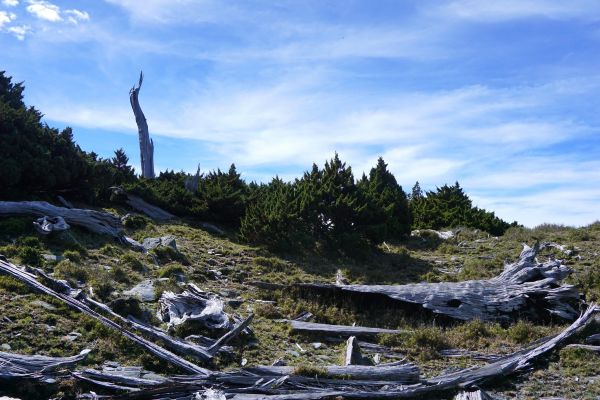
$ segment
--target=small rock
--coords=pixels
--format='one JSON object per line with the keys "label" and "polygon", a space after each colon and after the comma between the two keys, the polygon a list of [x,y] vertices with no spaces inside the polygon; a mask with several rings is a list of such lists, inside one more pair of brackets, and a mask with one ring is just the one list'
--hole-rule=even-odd
{"label": "small rock", "polygon": [[11,346],[9,345],[10,344],[4,343],[0,345],[0,348],[5,351],[9,351],[11,350]]}
{"label": "small rock", "polygon": [[46,261],[55,262],[61,261],[65,258],[63,256],[51,254],[43,254],[42,256]]}
{"label": "small rock", "polygon": [[140,283],[129,290],[122,292],[126,295],[138,298],[143,302],[151,302],[155,301],[156,297],[155,293],[154,282],[151,280],[145,280]]}
{"label": "small rock", "polygon": [[314,349],[318,349],[322,347],[323,344],[320,342],[315,342],[310,344],[312,345]]}
{"label": "small rock", "polygon": [[295,357],[300,357],[300,356],[299,352],[298,352],[294,350],[286,350],[286,353],[291,355]]}
{"label": "small rock", "polygon": [[32,301],[31,304],[34,305],[41,307],[47,310],[54,310],[58,309],[54,306],[46,302],[39,300],[34,300],[36,301]]}
{"label": "small rock", "polygon": [[279,358],[274,362],[273,361],[272,366],[285,366],[288,364],[282,359],[284,358]]}
{"label": "small rock", "polygon": [[76,340],[83,335],[79,334],[81,333],[75,332],[71,332],[65,336],[64,335],[64,339],[72,342]]}
{"label": "small rock", "polygon": [[242,367],[246,365],[248,361],[246,358],[243,358],[241,361],[240,365],[242,366]]}

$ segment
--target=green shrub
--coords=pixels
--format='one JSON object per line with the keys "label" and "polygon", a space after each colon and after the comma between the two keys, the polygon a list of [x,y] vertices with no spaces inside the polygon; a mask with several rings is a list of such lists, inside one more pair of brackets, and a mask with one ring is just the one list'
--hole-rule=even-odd
{"label": "green shrub", "polygon": [[129,282],[129,275],[125,269],[124,269],[120,266],[114,266],[111,270],[111,274],[113,277],[115,281],[125,283]]}
{"label": "green shrub", "polygon": [[81,255],[79,252],[71,250],[68,250],[63,253],[63,257],[68,260],[75,263],[79,263],[81,260]]}
{"label": "green shrub", "polygon": [[190,265],[191,263],[189,259],[185,255],[169,246],[160,246],[151,250],[151,253],[155,256],[159,263],[163,264],[169,262],[179,262],[184,265]]}
{"label": "green shrub", "polygon": [[18,255],[19,249],[17,246],[13,245],[7,245],[5,246],[0,246],[0,255],[3,255],[7,257],[13,257],[17,255]]}
{"label": "green shrub", "polygon": [[32,247],[27,246],[19,248],[18,255],[21,260],[21,262],[27,265],[35,267],[39,267],[43,265],[43,258],[39,249]]}
{"label": "green shrub", "polygon": [[129,266],[131,268],[135,271],[141,272],[145,269],[143,264],[137,257],[130,253],[127,253],[122,257],[121,262],[125,265]]}
{"label": "green shrub", "polygon": [[158,270],[158,274],[159,278],[169,278],[175,275],[184,273],[184,268],[180,265],[174,264],[170,264]]}
{"label": "green shrub", "polygon": [[282,272],[286,270],[288,265],[284,262],[277,258],[273,257],[257,257],[253,259],[253,263],[258,266],[262,267],[268,271],[273,271]]}
{"label": "green shrub", "polygon": [[0,275],[0,288],[8,292],[12,293],[25,294],[29,292],[29,287],[22,282],[17,280],[13,277],[4,275]]}
{"label": "green shrub", "polygon": [[257,303],[254,308],[257,316],[269,319],[279,319],[283,317],[282,315],[273,304],[269,303]]}
{"label": "green shrub", "polygon": [[151,220],[148,218],[138,214],[133,214],[126,218],[123,224],[126,228],[133,229],[138,229],[143,228],[150,224],[151,224]]}
{"label": "green shrub", "polygon": [[581,348],[571,348],[567,347],[562,349],[559,354],[560,356],[560,366],[562,371],[567,375],[572,375],[581,376],[579,375],[590,376],[600,374],[600,356],[595,352]]}
{"label": "green shrub", "polygon": [[520,320],[515,324],[510,326],[507,330],[507,337],[513,342],[517,344],[527,344],[532,342],[543,337],[547,333],[545,329],[541,329],[531,323]]}
{"label": "green shrub", "polygon": [[32,236],[24,236],[26,237],[21,237],[16,240],[16,244],[20,246],[32,247],[38,249],[42,249],[43,246],[38,237]]}
{"label": "green shrub", "polygon": [[293,375],[297,375],[309,377],[319,377],[323,378],[328,376],[327,370],[324,368],[319,366],[304,364],[302,364],[295,367],[293,371]]}
{"label": "green shrub", "polygon": [[83,266],[76,264],[71,261],[67,260],[63,260],[58,263],[54,268],[54,272],[57,277],[64,279],[68,281],[73,285],[75,285],[79,282],[84,282],[88,280],[89,275],[87,270]]}

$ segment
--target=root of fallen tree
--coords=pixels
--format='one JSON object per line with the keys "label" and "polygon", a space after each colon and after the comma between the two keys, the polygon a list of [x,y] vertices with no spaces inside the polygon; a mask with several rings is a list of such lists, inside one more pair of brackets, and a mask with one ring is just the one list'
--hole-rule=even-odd
{"label": "root of fallen tree", "polygon": [[[362,285],[358,284],[342,285],[298,283],[292,286],[309,291],[328,292],[334,294],[385,296],[408,307],[421,307],[432,312],[460,320],[468,320],[479,319],[489,321],[504,321],[524,317],[534,320],[548,320],[554,318],[573,320],[578,314],[574,306],[578,303],[579,293],[574,286],[560,283],[572,271],[559,260],[552,260],[542,263],[537,262],[536,255],[545,245],[536,244],[533,248],[525,245],[517,261],[511,264],[507,264],[500,275],[490,279],[455,282],[423,283],[400,285]],[[255,282],[253,284],[264,289],[280,289],[286,286],[274,284]]]}

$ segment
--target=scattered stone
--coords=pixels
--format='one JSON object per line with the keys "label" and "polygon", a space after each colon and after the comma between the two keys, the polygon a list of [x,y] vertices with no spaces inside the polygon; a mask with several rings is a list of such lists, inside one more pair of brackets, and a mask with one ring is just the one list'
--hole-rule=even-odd
{"label": "scattered stone", "polygon": [[246,365],[248,361],[246,358],[243,358],[241,361],[240,365],[242,366],[242,367]]}
{"label": "scattered stone", "polygon": [[142,247],[148,251],[157,247],[162,246],[166,247],[170,247],[174,250],[178,251],[175,238],[171,235],[161,237],[157,238],[148,238],[144,239],[142,243]]}
{"label": "scattered stone", "polygon": [[63,256],[51,254],[43,254],[42,257],[47,261],[54,262],[58,262],[63,260],[64,258]]}
{"label": "scattered stone", "polygon": [[124,295],[135,297],[139,299],[143,302],[151,302],[155,301],[156,297],[155,293],[154,280],[145,280],[128,290],[123,292]]}
{"label": "scattered stone", "polygon": [[66,340],[73,342],[78,339],[82,336],[81,333],[76,332],[72,331],[74,332],[71,332],[65,336],[63,338]]}
{"label": "scattered stone", "polygon": [[5,343],[4,343],[0,345],[0,348],[4,351],[9,351],[11,350],[11,346],[9,344]]}
{"label": "scattered stone", "polygon": [[58,309],[54,306],[46,302],[39,300],[34,300],[36,301],[32,301],[31,304],[34,305],[41,307],[47,310],[54,310]]}
{"label": "scattered stone", "polygon": [[300,357],[300,356],[299,352],[298,352],[294,350],[286,350],[286,353],[291,355],[295,357]]}
{"label": "scattered stone", "polygon": [[319,349],[324,345],[320,342],[315,342],[310,344],[312,345],[314,349]]}

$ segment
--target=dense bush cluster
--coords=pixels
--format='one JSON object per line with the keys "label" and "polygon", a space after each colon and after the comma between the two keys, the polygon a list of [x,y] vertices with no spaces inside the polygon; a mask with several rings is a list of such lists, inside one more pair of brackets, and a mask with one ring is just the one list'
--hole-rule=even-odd
{"label": "dense bush cluster", "polygon": [[[61,193],[93,203],[119,200],[116,196],[110,197],[110,187],[119,186],[177,215],[216,222],[237,230],[242,240],[279,249],[316,249],[339,250],[348,255],[362,254],[371,246],[387,240],[398,240],[408,235],[412,228],[438,228],[464,226],[478,228],[494,234],[502,234],[510,225],[489,212],[475,207],[457,183],[453,186],[445,185],[424,195],[417,183],[408,197],[381,157],[368,174],[356,180],[351,169],[336,155],[321,168],[315,165],[300,178],[292,182],[285,182],[277,177],[267,184],[245,183],[233,164],[227,172],[219,170],[203,174],[195,182],[184,172],[164,171],[151,180],[136,177],[124,150],[118,149],[112,159],[101,159],[94,153],[87,153],[74,143],[71,129],[67,128],[60,132],[41,122],[42,114],[33,107],[27,108],[23,101],[23,85],[11,83],[11,78],[0,72],[0,188],[0,199],[49,198]],[[190,188],[189,182],[197,183],[197,187]]]}
{"label": "dense bush cluster", "polygon": [[457,227],[462,226],[480,229],[495,235],[502,235],[510,226],[517,226],[516,222],[510,224],[497,217],[494,213],[473,206],[471,201],[457,182],[453,186],[445,185],[435,191],[430,191],[425,194],[421,191],[418,181],[413,188],[410,201],[410,207],[413,220],[413,228],[418,229],[439,229],[447,227]]}
{"label": "dense bush cluster", "polygon": [[337,154],[321,169],[316,165],[301,178],[289,184],[275,177],[271,183],[258,186],[241,224],[240,235],[248,241],[280,248],[309,247],[324,245],[331,249],[340,249],[347,253],[355,253],[363,251],[369,244],[375,244],[387,239],[400,238],[410,232],[410,217],[406,195],[391,173],[387,169],[385,162],[380,158],[376,167],[371,170],[369,176],[363,176],[357,183],[349,166],[342,162]]}
{"label": "dense bush cluster", "polygon": [[0,198],[19,198],[25,195],[45,196],[47,193],[68,192],[91,201],[100,194],[92,190],[109,184],[135,179],[131,167],[123,169],[123,164],[114,164],[118,156],[112,160],[100,160],[96,154],[83,152],[74,142],[71,129],[67,128],[61,131],[49,127],[41,122],[42,114],[33,107],[26,107],[23,101],[24,86],[20,83],[15,84],[0,70],[0,188]]}

